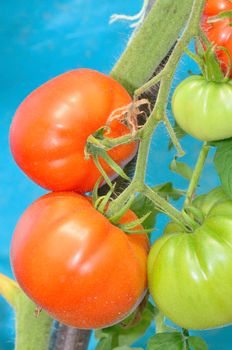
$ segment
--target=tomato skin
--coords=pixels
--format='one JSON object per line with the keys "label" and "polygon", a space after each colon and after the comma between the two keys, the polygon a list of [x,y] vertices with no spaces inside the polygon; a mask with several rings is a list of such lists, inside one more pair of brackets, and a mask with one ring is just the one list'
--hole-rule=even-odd
{"label": "tomato skin", "polygon": [[172,99],[172,108],[174,117],[181,128],[186,132],[196,138],[203,141],[214,141],[228,138],[232,136],[232,116],[231,112],[232,108],[232,81],[225,83],[210,82],[206,80],[201,76],[193,75],[183,81],[179,84],[174,92]]}
{"label": "tomato skin", "polygon": [[[49,81],[30,94],[21,104],[15,114],[10,131],[10,145],[13,156],[19,166],[31,179],[44,188],[56,191],[73,190],[82,193],[92,190],[100,174],[92,159],[84,160],[84,148],[88,136],[101,127],[105,125],[108,118],[112,111],[131,103],[131,98],[125,89],[117,82],[104,74],[88,69],[77,69],[63,74]],[[126,144],[114,148],[109,153],[115,161],[123,167],[135,154],[137,147],[136,143]],[[115,138],[129,133],[129,129],[116,119],[111,124],[111,133],[107,136]],[[114,171],[102,162],[104,168],[111,177],[115,176]]]}
{"label": "tomato skin", "polygon": [[[205,7],[204,14],[202,20],[202,28],[206,35],[209,41],[218,46],[222,46],[226,48],[232,57],[232,28],[230,25],[231,19],[227,18],[211,23],[207,23],[211,16],[215,16],[222,12],[227,11],[232,11],[232,2],[228,0],[208,0]],[[225,51],[221,50],[217,50],[217,55],[222,67],[223,71],[226,72],[228,65],[228,57]],[[230,75],[232,78],[232,71]]]}
{"label": "tomato skin", "polygon": [[[143,297],[147,287],[146,266],[149,242],[146,234],[135,234],[127,235],[119,228],[111,224],[107,218],[94,209],[89,200],[74,192],[57,192],[43,196],[37,200],[26,210],[16,227],[11,246],[11,262],[14,273],[19,284],[25,292],[35,303],[43,308],[54,318],[65,324],[79,328],[93,329],[105,327],[118,322],[124,318],[136,307]],[[128,211],[120,222],[128,222],[136,219],[135,213]],[[141,225],[136,229],[142,229]]]}
{"label": "tomato skin", "polygon": [[[232,323],[232,261],[231,257],[232,237],[232,201],[228,200],[223,202],[219,200],[219,204],[214,203],[208,213],[203,224],[192,233],[186,234],[180,226],[177,231],[177,224],[173,225],[173,233],[169,232],[156,241],[150,252],[148,260],[148,278],[150,291],[156,303],[160,309],[167,317],[178,325],[185,328],[192,329],[206,329],[224,326]],[[209,202],[208,204],[204,198],[205,207],[210,208]]]}
{"label": "tomato skin", "polygon": [[230,0],[207,0],[206,3],[204,11],[204,15],[209,16],[214,16],[220,13],[220,12],[229,11],[232,9],[232,4]]}

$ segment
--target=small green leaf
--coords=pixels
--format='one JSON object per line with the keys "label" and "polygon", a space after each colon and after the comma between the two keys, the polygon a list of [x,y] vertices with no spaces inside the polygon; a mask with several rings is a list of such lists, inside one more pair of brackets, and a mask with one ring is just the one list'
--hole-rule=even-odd
{"label": "small green leaf", "polygon": [[135,198],[135,194],[133,194],[128,200],[122,208],[114,215],[110,217],[109,218],[110,222],[114,224],[118,223],[118,222],[122,217],[130,208]]}
{"label": "small green leaf", "polygon": [[232,139],[227,139],[229,140],[220,141],[215,144],[217,148],[214,159],[214,164],[221,181],[222,187],[227,194],[232,198],[232,173],[231,169],[232,159]]}
{"label": "small green leaf", "polygon": [[178,189],[174,188],[172,183],[170,182],[169,182],[153,187],[153,191],[154,190],[159,193],[159,195],[168,200],[171,199],[175,200],[179,200],[181,197],[185,195],[185,191]]}
{"label": "small green leaf", "polygon": [[93,154],[93,159],[95,163],[95,164],[100,172],[102,176],[110,188],[112,188],[112,183],[110,179],[105,171],[102,166],[99,160],[98,156],[94,155]]}
{"label": "small green leaf", "polygon": [[188,339],[189,345],[195,350],[208,350],[208,347],[205,341],[201,338],[197,336],[190,336]]}
{"label": "small green leaf", "polygon": [[149,339],[147,349],[145,350],[184,350],[185,342],[184,344],[184,339],[181,333],[177,332],[173,332],[171,333],[159,333]]}
{"label": "small green leaf", "polygon": [[170,166],[170,170],[171,170],[181,176],[188,180],[190,180],[192,176],[192,172],[193,172],[191,168],[186,163],[182,162],[178,162],[176,156],[171,163]]}
{"label": "small green leaf", "polygon": [[95,204],[99,197],[98,196],[98,192],[100,185],[100,184],[103,180],[103,178],[101,175],[95,184],[92,194],[92,202],[95,207]]}
{"label": "small green leaf", "polygon": [[143,348],[133,348],[126,346],[121,346],[119,347],[113,348],[113,350],[143,350]]}
{"label": "small green leaf", "polygon": [[128,181],[130,181],[130,178],[118,164],[111,158],[107,152],[103,151],[101,151],[99,155],[100,155],[101,158],[105,160],[110,167],[120,176],[124,179]]}
{"label": "small green leaf", "polygon": [[150,229],[155,226],[156,218],[157,214],[159,214],[159,212],[155,207],[152,201],[147,198],[142,194],[139,194],[135,199],[131,206],[131,210],[140,218],[144,216],[148,212],[150,212],[150,214],[143,222],[143,228],[146,229]]}
{"label": "small green leaf", "polygon": [[[147,329],[151,324],[158,310],[149,302],[148,302],[141,315],[140,321],[134,325],[129,328],[124,328],[120,323],[111,327],[105,329],[99,330],[95,332],[95,336],[99,339],[100,338],[105,338],[110,336],[114,341],[113,343],[120,347],[125,346],[129,346],[137,340],[142,336],[143,336]],[[128,317],[124,322],[127,324],[130,320],[134,318],[134,313]]]}
{"label": "small green leaf", "polygon": [[123,224],[121,224],[117,225],[123,229],[125,228],[126,229],[131,229],[139,225],[140,225],[150,216],[151,212],[147,212],[146,214],[139,218],[133,221]]}
{"label": "small green leaf", "polygon": [[[144,229],[150,229],[155,226],[156,218],[156,216],[160,213],[155,207],[153,202],[142,194],[139,194],[134,200],[131,206],[131,210],[140,218],[144,216],[147,212],[150,212],[150,215],[144,221],[142,225],[143,225]],[[186,193],[185,192],[181,190],[177,189],[174,188],[171,182],[166,182],[168,183],[161,184],[153,187],[153,191],[154,189],[159,195],[168,200],[173,199],[173,200],[177,200],[182,196]]]}
{"label": "small green leaf", "polygon": [[94,349],[97,350],[112,350],[112,338],[109,336],[101,338],[97,344],[96,348]]}

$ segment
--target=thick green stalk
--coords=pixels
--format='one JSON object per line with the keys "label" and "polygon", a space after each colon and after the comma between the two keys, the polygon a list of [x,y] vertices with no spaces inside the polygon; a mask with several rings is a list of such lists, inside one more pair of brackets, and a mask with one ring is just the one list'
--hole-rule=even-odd
{"label": "thick green stalk", "polygon": [[[143,187],[146,169],[146,162],[148,157],[151,138],[156,127],[159,121],[165,117],[168,98],[174,74],[177,66],[185,48],[193,37],[198,35],[199,31],[199,24],[205,2],[205,0],[195,0],[192,7],[191,13],[186,26],[181,37],[178,41],[176,46],[171,55],[164,69],[160,74],[160,86],[155,106],[150,116],[144,126],[140,144],[134,178],[129,188],[134,188],[134,184],[136,184],[136,190],[139,191]],[[122,193],[112,204],[110,207],[111,212],[115,212],[124,205],[126,198],[125,193]],[[166,206],[163,211],[173,219],[173,212]],[[176,216],[176,222],[178,214],[181,222],[182,220],[182,214],[176,210],[175,218]],[[148,84],[145,84],[144,88],[139,88],[139,92],[145,92]],[[134,93],[138,94],[138,90]]]}
{"label": "thick green stalk", "polygon": [[199,181],[205,162],[208,155],[209,149],[210,151],[210,146],[205,143],[204,143],[200,152],[199,155],[196,165],[191,178],[188,189],[186,194],[186,198],[184,203],[184,207],[188,206],[191,202],[195,191]]}
{"label": "thick green stalk", "polygon": [[16,282],[1,274],[0,275],[0,293],[8,302],[13,308],[15,312],[16,318],[16,333],[15,350],[48,350],[50,333],[51,328],[52,324],[52,319],[43,311],[36,317],[35,313],[36,305],[25,295]]}
{"label": "thick green stalk", "polygon": [[16,315],[16,331],[15,350],[48,350],[49,344],[50,333],[53,320],[42,310],[37,317],[35,314],[35,304],[28,299],[28,297],[21,292],[21,294],[16,303],[15,309]]}
{"label": "thick green stalk", "polygon": [[182,1],[178,0],[157,0],[146,19],[144,23],[135,34],[133,38],[113,69],[112,68],[111,76],[117,80],[131,93],[136,89],[142,85],[148,80],[172,47],[177,39],[189,16],[193,4],[193,0],[186,0]]}

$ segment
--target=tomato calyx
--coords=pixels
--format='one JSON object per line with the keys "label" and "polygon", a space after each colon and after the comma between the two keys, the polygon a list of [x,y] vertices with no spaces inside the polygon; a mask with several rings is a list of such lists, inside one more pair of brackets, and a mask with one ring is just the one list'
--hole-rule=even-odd
{"label": "tomato calyx", "polygon": [[144,216],[140,217],[135,220],[125,223],[120,223],[121,218],[123,217],[130,208],[135,198],[135,194],[131,195],[126,202],[119,211],[115,214],[111,215],[109,208],[109,204],[112,199],[113,194],[115,189],[115,183],[105,196],[98,196],[97,192],[101,181],[100,178],[98,182],[95,186],[92,199],[93,204],[94,208],[107,218],[115,226],[116,226],[126,233],[129,234],[134,234],[149,233],[155,230],[154,228],[142,229],[135,229],[139,226],[151,215],[151,211],[148,211]]}
{"label": "tomato calyx", "polygon": [[186,223],[186,231],[187,233],[191,233],[195,231],[197,228],[201,226],[204,220],[204,216],[201,210],[193,205],[188,205],[183,211],[182,213]]}
{"label": "tomato calyx", "polygon": [[[232,10],[228,10],[230,11],[225,11],[221,12],[215,16],[210,17],[207,19],[207,23],[209,24],[214,23],[220,21],[224,19],[232,19]],[[229,24],[231,27],[232,23],[231,20]]]}
{"label": "tomato calyx", "polygon": [[[231,57],[228,49],[222,46],[214,45],[208,41],[207,37],[201,32],[201,37],[196,40],[196,45],[198,54],[196,55],[186,50],[186,52],[198,65],[205,79],[210,82],[224,83],[230,80],[229,79],[231,68]],[[228,63],[227,68],[225,73],[222,72],[221,65],[216,54],[219,50],[225,52],[228,58]]]}

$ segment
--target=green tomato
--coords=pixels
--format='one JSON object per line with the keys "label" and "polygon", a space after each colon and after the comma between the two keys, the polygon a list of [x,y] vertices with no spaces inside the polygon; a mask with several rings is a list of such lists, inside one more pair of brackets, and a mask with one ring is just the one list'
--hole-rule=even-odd
{"label": "green tomato", "polygon": [[193,75],[180,83],[177,87],[172,98],[172,108],[174,117],[176,121],[183,130],[194,137],[203,141],[212,141],[224,139],[232,137],[232,80],[223,83],[219,83],[211,81],[207,81],[203,76]]}
{"label": "green tomato", "polygon": [[[208,196],[214,204],[210,207],[207,203],[207,196],[204,197],[203,209],[208,207],[209,211],[204,209],[205,217],[203,224],[196,229],[191,233],[186,233],[180,226],[169,224],[165,234],[155,242],[150,252],[148,260],[148,278],[150,291],[153,298],[158,307],[168,318],[181,327],[189,329],[208,329],[223,326],[232,323],[232,201],[227,199],[222,200],[221,193],[218,197],[218,189],[213,199],[212,191]],[[214,198],[218,198],[218,204],[217,202]]]}

